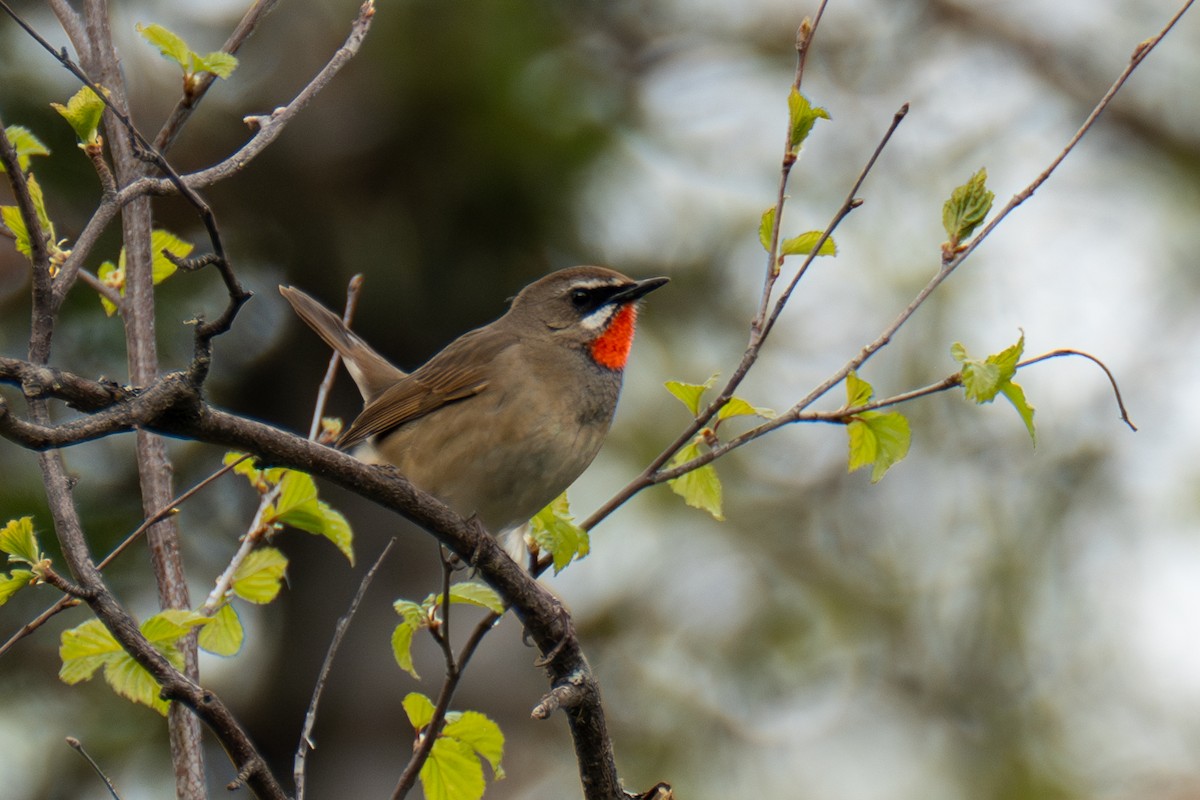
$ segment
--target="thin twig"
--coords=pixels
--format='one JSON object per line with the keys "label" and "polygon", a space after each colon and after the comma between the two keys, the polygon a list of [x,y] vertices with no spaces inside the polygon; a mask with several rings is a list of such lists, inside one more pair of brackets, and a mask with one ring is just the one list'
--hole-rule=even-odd
{"label": "thin twig", "polygon": [[67,744],[78,752],[89,764],[104,783],[114,800],[121,800],[112,782],[94,759],[89,754],[77,738],[68,736],[66,739]]}
{"label": "thin twig", "polygon": [[[340,69],[357,54],[374,18],[375,8],[372,0],[366,0],[362,5],[345,42],[325,66],[288,105],[277,109],[268,115],[245,117],[247,123],[257,128],[257,133],[235,153],[212,167],[185,176],[183,182],[187,187],[200,188],[211,185],[242,170],[283,132],[284,127],[323,90]],[[125,203],[136,197],[148,194],[168,194],[176,189],[168,179],[144,178],[123,189],[117,196],[118,202]]]}
{"label": "thin twig", "polygon": [[1115,377],[1105,363],[1098,358],[1086,352],[1073,349],[1064,348],[1055,350],[1021,362],[1017,365],[1018,369],[1035,364],[1042,361],[1054,358],[1068,356],[1079,356],[1091,361],[1101,368],[1109,380],[1120,412],[1120,419],[1135,433],[1138,429],[1130,419]]}
{"label": "thin twig", "polygon": [[[1049,165],[1024,189],[1012,198],[1006,206],[953,258],[948,260],[879,336],[784,414],[713,448],[696,458],[667,470],[661,469],[667,459],[661,457],[596,512],[584,524],[585,528],[594,525],[634,495],[647,487],[672,479],[697,468],[781,426],[807,418],[816,419],[822,415],[802,415],[804,411],[891,341],[895,334],[927,299],[965,260],[1013,210],[1031,196],[1050,176],[1093,126],[1131,75],[1193,4],[1194,0],[1187,0],[1156,35],[1140,43],[1135,49],[1126,66],[1080,127]],[[694,424],[687,429],[692,432],[686,438],[682,436],[669,449],[672,454],[700,429]],[[1121,403],[1124,422],[1132,427]]]}
{"label": "thin twig", "polygon": [[393,537],[364,576],[348,609],[335,625],[334,633],[318,676],[306,715],[294,760],[294,777],[296,789],[295,800],[303,800],[306,780],[306,758],[309,751],[316,748],[311,738],[316,719],[319,703],[328,679],[334,658],[339,649],[345,634],[368,588],[397,540]]}
{"label": "thin twig", "polygon": [[[718,394],[684,429],[679,435],[652,460],[642,472],[585,520],[581,526],[588,531],[642,490],[659,482],[655,477],[677,452],[691,441],[696,434],[725,406],[757,360],[762,346],[787,302],[797,282],[814,256],[810,254],[777,302],[770,315],[752,322],[749,343],[732,375]],[[860,204],[857,198],[858,192],[908,110],[906,103],[896,114],[854,182],[841,205],[824,231],[813,253],[819,252],[819,248],[832,234],[849,213]],[[538,575],[544,571],[550,560],[544,557],[539,563]]]}
{"label": "thin twig", "polygon": [[[321,420],[325,412],[328,398],[341,361],[340,351],[333,349],[325,375],[319,387],[312,416],[308,438],[315,442],[321,426]],[[348,328],[353,319],[364,280],[364,275],[356,274],[351,279],[348,285],[346,302],[342,319]]]}
{"label": "thin twig", "polygon": [[[168,151],[185,124],[215,81],[217,77],[214,73],[206,72],[199,76],[182,96],[155,138],[155,148],[164,153]],[[236,54],[242,45],[255,30],[260,22],[273,10],[279,0],[257,0],[243,16],[221,49],[225,53]]]}

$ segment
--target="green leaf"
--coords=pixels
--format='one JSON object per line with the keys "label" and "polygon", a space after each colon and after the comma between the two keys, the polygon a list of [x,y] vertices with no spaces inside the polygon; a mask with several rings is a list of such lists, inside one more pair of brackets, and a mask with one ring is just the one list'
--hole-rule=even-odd
{"label": "green leaf", "polygon": [[504,605],[499,596],[490,586],[477,582],[468,581],[452,584],[449,594],[451,603],[468,604],[483,608],[496,614],[503,614],[505,609]]}
{"label": "green leaf", "polygon": [[238,60],[234,55],[221,51],[215,51],[202,56],[192,53],[191,57],[192,73],[209,72],[222,79],[228,79],[239,64]]}
{"label": "green leaf", "polygon": [[273,601],[278,594],[288,562],[282,552],[273,547],[262,547],[251,552],[238,567],[233,576],[232,589],[237,596],[251,603],[264,604]]}
{"label": "green leaf", "polygon": [[[5,128],[5,134],[17,155],[19,167],[23,171],[27,171],[30,165],[32,156],[49,156],[51,151],[28,129],[19,125],[12,125]],[[6,171],[0,163],[0,175]]]}
{"label": "green leaf", "polygon": [[38,546],[31,515],[9,521],[0,531],[0,550],[9,555],[9,561],[21,561],[31,565],[36,564],[44,558]]}
{"label": "green leaf", "polygon": [[198,638],[199,647],[210,653],[220,656],[232,656],[239,652],[244,642],[245,632],[238,615],[232,604],[226,602],[212,617],[211,621],[200,630]]}
{"label": "green leaf", "polygon": [[[210,618],[198,612],[184,609],[167,609],[149,618],[142,623],[140,628],[146,639],[178,669],[184,669],[184,659],[178,645],[180,639],[189,634],[192,628],[210,623]],[[169,704],[160,695],[161,689],[156,680],[128,654],[122,651],[105,665],[105,678],[114,691],[132,701],[149,706],[165,716]]]}
{"label": "green leaf", "polygon": [[504,774],[501,764],[505,739],[498,725],[484,714],[473,711],[464,711],[452,721],[448,720],[442,732],[443,737],[455,739],[470,746],[477,755],[487,760],[496,778],[502,779]]}
{"label": "green leaf", "polygon": [[[97,270],[97,278],[105,284],[116,289],[120,295],[124,296],[125,282],[125,271],[106,259]],[[117,306],[104,295],[100,295],[100,300],[107,316],[111,317],[117,310]]]}
{"label": "green leaf", "polygon": [[744,399],[737,397],[732,397],[719,411],[717,417],[718,421],[740,416],[757,416],[764,419],[773,419],[778,415],[771,409],[754,406]]}
{"label": "green leaf", "polygon": [[[674,492],[684,498],[686,505],[705,511],[718,521],[724,521],[722,509],[722,488],[714,466],[710,463],[667,481]],[[674,468],[699,456],[701,452],[699,441],[697,440],[680,449],[672,459],[670,466]]]}
{"label": "green leaf", "polygon": [[789,153],[794,154],[798,152],[818,119],[832,119],[824,108],[812,106],[808,99],[794,86],[788,96],[789,116],[789,130],[788,149]]}
{"label": "green leaf", "polygon": [[764,211],[760,219],[759,236],[759,240],[765,251],[770,252],[772,236],[774,229],[774,223],[777,209],[774,205]]}
{"label": "green leaf", "polygon": [[209,617],[198,612],[186,609],[166,609],[145,620],[140,626],[140,630],[149,642],[166,655],[170,655],[167,651],[195,627],[210,623]]}
{"label": "green leaf", "polygon": [[962,365],[961,376],[965,396],[978,404],[989,403],[999,394],[1004,395],[1017,411],[1036,446],[1036,433],[1033,420],[1035,409],[1028,403],[1022,387],[1013,381],[1024,347],[1024,337],[1023,332],[1017,342],[1004,350],[980,360],[971,358],[962,344],[955,342],[951,349],[952,357]]}
{"label": "green leaf", "polygon": [[332,508],[324,501],[319,501],[318,505],[322,516],[322,527],[320,534],[330,540],[348,560],[352,567],[355,563],[355,557],[353,549],[353,535],[352,530],[345,516]]}
{"label": "green leaf", "polygon": [[191,51],[184,39],[161,25],[155,24],[145,25],[138,23],[135,28],[147,42],[156,47],[164,57],[177,63],[184,69],[188,69]]}
{"label": "green leaf", "polygon": [[429,757],[419,773],[425,800],[479,800],[485,791],[486,785],[480,760],[469,745],[453,738],[439,737],[432,746]]}
{"label": "green leaf", "polygon": [[60,679],[70,686],[92,678],[96,670],[106,665],[123,652],[111,634],[98,619],[91,619],[74,628],[63,630],[60,639],[60,657],[62,664],[59,674]]}
{"label": "green leaf", "polygon": [[412,676],[415,680],[420,680],[420,676],[415,669],[412,657],[411,648],[415,632],[419,629],[419,625],[412,623],[407,619],[397,625],[393,632],[391,639],[392,651],[397,665],[403,670]]}
{"label": "green leaf", "polygon": [[903,459],[907,454],[911,438],[910,428],[907,419],[898,412],[888,412],[868,411],[859,414],[847,425],[850,451],[849,471],[854,471],[866,465],[873,465],[871,482],[878,482],[891,466]]}
{"label": "green leaf", "polygon": [[[580,560],[590,553],[590,540],[587,531],[575,524],[571,515],[566,493],[565,492],[536,514],[530,524],[530,536],[540,549],[552,554],[555,574],[558,573],[574,560]],[[501,613],[503,607],[496,598],[500,609],[496,613]]]}
{"label": "green leaf", "polygon": [[[79,89],[68,101],[66,105],[55,103],[50,104],[70,125],[81,142],[86,145],[95,145],[99,143],[98,128],[106,105],[103,99],[88,86]],[[101,87],[102,91],[108,92]]]}
{"label": "green leaf", "polygon": [[870,401],[873,395],[873,387],[867,382],[858,377],[857,373],[852,371],[848,375],[846,380],[847,398],[847,406],[852,408],[864,405]]}
{"label": "green leaf", "polygon": [[428,726],[433,717],[435,707],[428,697],[420,693],[411,692],[403,699],[402,704],[410,723],[414,729],[419,732]]}
{"label": "green leaf", "polygon": [[[817,243],[825,233],[822,231],[810,231],[782,241],[780,248],[780,255],[784,256],[791,255],[807,255],[812,252]],[[820,248],[816,254],[818,256],[836,256],[837,251],[834,239],[830,236],[823,241]]]}
{"label": "green leaf", "polygon": [[424,624],[424,612],[422,606],[412,601],[400,599],[394,602],[393,607],[397,614],[401,616],[407,623],[415,627],[419,627]]}
{"label": "green leaf", "polygon": [[718,374],[714,373],[704,384],[691,384],[673,380],[664,383],[667,390],[685,404],[695,417],[700,413],[701,398],[705,391],[713,386],[718,378]]}
{"label": "green leaf", "polygon": [[35,577],[33,571],[22,569],[13,569],[10,574],[0,573],[0,606],[4,605],[16,592],[32,583]]}
{"label": "green leaf", "polygon": [[[279,482],[281,492],[273,510],[269,509],[264,517],[273,523],[280,523],[316,534],[322,534],[325,526],[325,518],[321,510],[317,496],[317,489],[311,476],[302,472],[285,469]],[[271,479],[268,470],[267,479]]]}
{"label": "green leaf", "polygon": [[118,695],[137,703],[149,706],[165,716],[169,705],[160,695],[161,691],[159,684],[150,674],[126,653],[122,651],[107,664],[104,672],[105,680]]}
{"label": "green leaf", "polygon": [[[17,251],[32,260],[32,249],[30,236],[19,208],[14,205],[0,207],[0,219],[13,234]],[[27,177],[27,185],[42,231],[46,235],[49,249],[56,249],[54,227],[47,214],[43,192],[35,176],[30,173]]]}
{"label": "green leaf", "polygon": [[995,194],[986,188],[987,173],[986,168],[982,168],[964,184],[954,189],[943,207],[943,225],[948,237],[947,244],[950,250],[956,249],[961,241],[970,237],[976,228],[984,221],[992,206]]}
{"label": "green leaf", "polygon": [[[165,715],[168,704],[159,696],[160,690],[154,678],[121,649],[117,642],[99,620],[93,619],[62,633],[59,656],[63,662],[59,674],[61,680],[71,685],[93,677],[97,669],[103,667],[106,681],[119,695],[151,707]],[[194,611],[173,609],[161,612],[143,622],[140,628],[147,640],[173,664],[182,670],[183,658],[177,642],[195,627],[209,622],[208,618]]]}
{"label": "green leaf", "polygon": [[177,271],[176,265],[163,254],[164,249],[179,259],[185,258],[194,250],[194,245],[181,239],[168,231],[156,228],[152,233],[151,247],[153,283],[157,285]]}
{"label": "green leaf", "polygon": [[[864,466],[873,465],[872,482],[878,482],[890,467],[905,457],[909,447],[911,435],[907,419],[897,412],[864,411],[856,414],[847,425],[849,441],[849,471],[852,472]],[[868,382],[858,377],[857,373],[851,372],[846,378],[847,408],[856,408],[869,403],[873,395],[873,388]]]}
{"label": "green leaf", "polygon": [[999,390],[1014,407],[1025,424],[1032,441],[1036,446],[1036,434],[1033,419],[1035,409],[1027,401],[1022,387],[1014,382],[1009,381]]}
{"label": "green leaf", "polygon": [[12,232],[16,249],[28,258],[32,259],[32,252],[29,235],[19,208],[13,204],[12,206],[0,206],[0,220],[8,230]]}

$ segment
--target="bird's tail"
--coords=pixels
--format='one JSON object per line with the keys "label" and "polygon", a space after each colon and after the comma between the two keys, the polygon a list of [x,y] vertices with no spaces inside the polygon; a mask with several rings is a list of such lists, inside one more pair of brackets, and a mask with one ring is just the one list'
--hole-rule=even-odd
{"label": "bird's tail", "polygon": [[394,366],[349,329],[340,318],[312,297],[293,287],[280,286],[279,291],[301,319],[342,356],[348,371],[362,394],[365,402],[369,402],[406,375],[404,371]]}

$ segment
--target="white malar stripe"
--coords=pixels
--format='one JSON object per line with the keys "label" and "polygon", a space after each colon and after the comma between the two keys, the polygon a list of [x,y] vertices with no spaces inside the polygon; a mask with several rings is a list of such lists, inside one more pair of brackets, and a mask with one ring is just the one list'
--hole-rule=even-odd
{"label": "white malar stripe", "polygon": [[610,304],[605,304],[581,319],[580,323],[581,327],[590,332],[597,333],[604,331],[607,327],[613,316],[618,309],[616,305]]}

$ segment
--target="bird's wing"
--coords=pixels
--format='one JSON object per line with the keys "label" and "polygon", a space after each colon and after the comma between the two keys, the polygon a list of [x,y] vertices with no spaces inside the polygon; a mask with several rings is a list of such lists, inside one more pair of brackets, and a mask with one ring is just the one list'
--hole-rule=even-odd
{"label": "bird's wing", "polygon": [[349,448],[374,436],[382,435],[400,426],[431,413],[446,405],[479,394],[487,389],[486,369],[499,353],[516,342],[515,338],[493,329],[483,336],[485,328],[466,334],[453,342],[424,365],[384,391],[365,406],[363,411],[339,439],[338,447]]}

